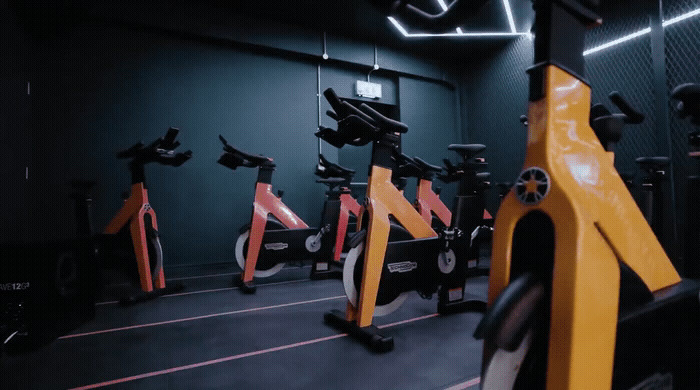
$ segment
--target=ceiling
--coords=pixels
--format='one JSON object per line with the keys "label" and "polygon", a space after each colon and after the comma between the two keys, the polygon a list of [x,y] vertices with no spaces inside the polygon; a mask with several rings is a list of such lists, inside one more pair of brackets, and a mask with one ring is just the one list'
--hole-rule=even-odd
{"label": "ceiling", "polygon": [[[179,0],[157,0],[146,2],[138,0],[126,0],[118,2],[95,2],[87,0],[61,0],[48,7],[40,0],[9,0],[21,11],[29,10],[27,20],[45,28],[47,23],[61,19],[51,15],[58,14],[82,13],[87,10],[108,16],[152,10],[154,18],[173,18],[172,14],[188,15],[194,19],[195,14],[216,15],[217,23],[231,14],[231,19],[249,18],[260,20],[269,20],[354,39],[372,42],[427,57],[449,60],[458,63],[488,55],[512,41],[512,37],[502,38],[429,37],[411,38],[402,36],[382,13],[366,0],[277,0],[255,1],[231,0],[201,0],[194,2]],[[482,31],[497,32],[510,32],[503,0],[490,0],[480,11],[461,26],[464,32]],[[517,32],[524,32],[530,30],[534,17],[530,0],[510,0]],[[430,13],[439,13],[441,9],[437,0],[411,0],[411,4]],[[406,28],[411,32],[419,32],[414,29]],[[452,0],[443,0],[449,4]]]}
{"label": "ceiling", "polygon": [[[253,8],[249,2],[218,0],[204,0],[216,7],[260,19],[268,19],[352,38],[374,41],[381,44],[435,57],[457,59],[485,54],[502,47],[514,38],[474,38],[452,37],[408,38],[402,36],[391,24],[389,20],[368,2],[364,0],[327,1],[323,0],[270,0],[255,3]],[[481,31],[510,32],[509,25],[502,0],[491,0],[481,11],[461,27],[463,31]],[[510,0],[517,32],[529,31],[534,18],[530,1],[518,0]],[[412,0],[412,4],[428,12],[437,13],[441,11],[437,0]],[[420,32],[409,28],[410,32]]]}

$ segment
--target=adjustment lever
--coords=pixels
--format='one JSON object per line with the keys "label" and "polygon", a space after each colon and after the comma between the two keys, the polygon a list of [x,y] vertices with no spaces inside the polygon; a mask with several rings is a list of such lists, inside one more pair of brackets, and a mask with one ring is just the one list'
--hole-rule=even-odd
{"label": "adjustment lever", "polygon": [[611,101],[619,108],[621,112],[625,115],[624,122],[628,124],[639,124],[643,122],[645,118],[644,114],[634,109],[622,96],[618,91],[612,91],[608,96]]}

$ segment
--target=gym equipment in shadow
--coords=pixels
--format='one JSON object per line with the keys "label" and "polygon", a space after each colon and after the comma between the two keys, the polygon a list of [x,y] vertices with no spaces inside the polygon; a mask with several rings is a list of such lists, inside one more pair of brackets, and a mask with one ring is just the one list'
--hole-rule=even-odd
{"label": "gym equipment in shadow", "polygon": [[[642,177],[641,191],[637,202],[643,214],[650,225],[660,243],[664,243],[663,220],[663,184],[666,178],[666,171],[670,161],[669,157],[640,157],[635,160],[640,168],[646,175]],[[610,100],[621,112],[617,113],[612,113],[601,103],[594,104],[591,108],[590,117],[590,125],[606,151],[614,156],[615,146],[621,139],[625,125],[630,124],[641,124],[645,118],[644,114],[634,109],[622,96],[618,91],[613,91],[608,96]],[[619,172],[619,175],[630,191],[633,187],[633,174]]]}
{"label": "gym equipment in shadow", "polygon": [[255,293],[254,277],[262,278],[272,276],[281,270],[287,262],[313,260],[311,279],[317,279],[340,276],[340,254],[346,239],[347,228],[350,222],[350,215],[358,215],[360,206],[351,195],[349,187],[354,171],[329,162],[320,155],[316,173],[322,178],[317,181],[329,187],[323,209],[320,228],[310,227],[287,206],[281,200],[283,192],[279,190],[277,195],[273,194],[271,180],[276,166],[272,158],[247,153],[233,147],[220,135],[224,151],[218,160],[219,164],[233,170],[241,167],[258,168],[251,222],[240,229],[235,248],[236,261],[243,271],[240,277],[234,277],[234,284],[238,285],[244,293]]}
{"label": "gym equipment in shadow", "polygon": [[490,173],[483,171],[488,165],[483,157],[476,157],[487,148],[481,144],[469,144],[465,145],[453,144],[448,146],[448,150],[455,151],[461,159],[455,166],[449,159],[443,159],[445,174],[439,174],[438,178],[445,183],[458,182],[458,191],[453,202],[453,217],[447,234],[448,238],[456,236],[452,244],[456,258],[461,259],[466,259],[469,275],[484,275],[488,273],[488,268],[479,267],[481,244],[486,243],[490,240],[493,220],[490,214],[486,209],[486,192],[490,187]]}
{"label": "gym equipment in shadow", "polygon": [[[365,104],[358,109],[339,99],[332,89],[328,89],[323,93],[333,109],[330,116],[338,121],[338,131],[324,128],[315,134],[338,148],[346,144],[361,146],[372,142],[372,152],[370,172],[363,210],[358,220],[359,231],[351,238],[349,251],[343,269],[343,280],[348,301],[345,313],[335,310],[324,314],[325,323],[350,334],[364,343],[374,351],[385,352],[393,349],[393,338],[380,335],[377,328],[371,324],[373,316],[387,314],[398,308],[406,298],[409,291],[417,291],[421,297],[428,299],[437,292],[438,296],[438,312],[443,313],[471,310],[480,311],[484,309],[484,302],[469,298],[464,291],[467,269],[466,261],[444,261],[450,246],[444,234],[439,234],[403,196],[392,181],[393,170],[398,166],[400,135],[408,130],[405,124],[386,118]],[[469,149],[473,146],[461,146],[460,149]]]}
{"label": "gym equipment in shadow", "polygon": [[36,349],[67,333],[95,316],[95,299],[97,283],[97,265],[92,238],[78,229],[76,237],[72,239],[58,240],[43,242],[37,241],[0,244],[0,354],[4,351],[10,354],[16,354]]}
{"label": "gym equipment in shadow", "polygon": [[[322,243],[323,248],[333,245],[332,254],[334,264],[340,264],[343,254],[347,252],[347,234],[356,230],[357,217],[361,207],[352,194],[351,186],[355,185],[351,181],[354,175],[355,171],[328,161],[323,155],[319,153],[319,161],[315,173],[319,177],[316,181],[328,186],[327,196],[322,214],[322,226],[327,226],[330,230],[321,239],[329,240],[327,244]],[[323,261],[317,262],[317,267],[324,268]]]}
{"label": "gym equipment in shadow", "polygon": [[[489,288],[489,308],[474,334],[484,340],[481,389],[537,388],[562,389],[697,388],[700,384],[697,367],[700,356],[700,316],[699,283],[681,279],[616,171],[612,160],[589,124],[591,90],[584,77],[584,37],[587,27],[602,22],[595,12],[599,0],[534,0],[535,66],[528,70],[530,78],[528,139],[524,167],[513,189],[503,201],[495,222]],[[393,2],[393,14],[398,20],[427,30],[452,28],[476,13],[478,2],[458,0],[439,16],[416,12],[403,1]]]}
{"label": "gym equipment in shadow", "polygon": [[[684,272],[686,277],[695,278],[700,278],[700,204],[700,176],[690,175],[687,180],[686,224]],[[676,86],[670,95],[675,104],[676,111],[679,117],[686,119],[695,126],[700,126],[700,84],[694,83],[687,83]],[[697,160],[700,156],[700,130],[693,130],[688,133],[689,157]]]}
{"label": "gym equipment in shadow", "polygon": [[[190,150],[176,154],[175,149],[181,144],[176,139],[180,129],[171,127],[165,135],[146,145],[141,142],[117,153],[117,159],[130,159],[128,164],[131,174],[131,191],[124,199],[124,204],[112,219],[99,238],[98,251],[100,258],[108,262],[132,262],[134,256],[142,293],[120,299],[122,304],[129,304],[143,301],[182,290],[184,286],[178,283],[166,287],[163,265],[163,254],[155,212],[148,199],[148,190],[145,178],[145,166],[150,163],[178,167],[191,158],[192,154]],[[89,206],[79,205],[76,210],[85,210]],[[106,260],[116,255],[117,259]],[[121,259],[124,254],[128,255]]]}

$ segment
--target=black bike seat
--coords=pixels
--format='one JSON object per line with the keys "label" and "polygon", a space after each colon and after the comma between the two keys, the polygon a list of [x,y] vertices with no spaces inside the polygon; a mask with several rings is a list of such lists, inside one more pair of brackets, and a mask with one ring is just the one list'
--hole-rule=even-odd
{"label": "black bike seat", "polygon": [[440,172],[442,171],[442,167],[430,164],[418,157],[414,157],[413,159],[421,169],[421,170],[425,171],[436,172]]}
{"label": "black bike seat", "polygon": [[700,101],[700,84],[694,83],[686,83],[676,86],[671,94],[672,98],[683,101]]}
{"label": "black bike seat", "polygon": [[640,166],[645,167],[650,167],[648,168],[656,167],[660,168],[669,165],[670,161],[670,157],[660,156],[655,156],[653,157],[640,157],[635,160]]}
{"label": "black bike seat", "polygon": [[455,151],[461,155],[466,159],[468,159],[481,152],[486,149],[486,146],[482,144],[452,144],[448,146],[448,150],[452,150]]}
{"label": "black bike seat", "polygon": [[672,91],[671,95],[672,99],[678,100],[677,109],[680,117],[683,118],[690,116],[691,118],[691,122],[696,125],[700,125],[700,84],[694,83],[687,83],[678,86]]}
{"label": "black bike seat", "polygon": [[324,178],[335,177],[346,177],[355,175],[355,170],[343,167],[337,164],[333,163],[329,161],[321,154],[319,154],[319,164],[317,165],[316,174],[317,175]]}
{"label": "black bike seat", "polygon": [[476,174],[477,179],[481,180],[482,181],[488,180],[490,178],[491,174],[490,172],[481,172]]}
{"label": "black bike seat", "polygon": [[328,177],[330,178],[325,178],[317,179],[316,181],[317,183],[330,184],[339,184],[347,181],[346,180],[345,178],[337,177]]}

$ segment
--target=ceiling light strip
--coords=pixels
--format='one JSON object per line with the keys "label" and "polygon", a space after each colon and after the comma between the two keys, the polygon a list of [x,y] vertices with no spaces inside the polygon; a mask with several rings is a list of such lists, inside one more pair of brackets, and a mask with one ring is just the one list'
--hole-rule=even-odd
{"label": "ceiling light strip", "polygon": [[441,8],[443,12],[448,10],[448,6],[446,4],[444,0],[437,0],[437,1]]}
{"label": "ceiling light strip", "polygon": [[503,2],[508,21],[512,34],[517,32],[514,20],[511,7],[509,1],[510,0],[503,0]]}
{"label": "ceiling light strip", "polygon": [[461,33],[455,32],[453,33],[442,33],[438,34],[426,33],[410,33],[404,36],[411,38],[434,37],[511,37],[524,36],[528,33],[521,33],[499,32],[463,32]]}
{"label": "ceiling light strip", "polygon": [[673,18],[665,21],[662,24],[663,28],[668,26],[679,22],[698,15],[700,14],[700,8],[695,10],[687,13]]}
{"label": "ceiling light strip", "polygon": [[584,56],[615,46],[622,43],[633,39],[650,33],[652,28],[648,27],[641,30],[614,40],[595,47],[587,50],[583,52]]}
{"label": "ceiling light strip", "polygon": [[409,34],[401,24],[393,17],[389,16],[388,18],[389,20],[394,26],[404,37],[408,37],[410,35]]}
{"label": "ceiling light strip", "polygon": [[[584,51],[583,55],[585,56],[617,45],[630,40],[650,33],[652,28],[648,27],[641,30],[614,40],[593,48]],[[672,25],[695,16],[700,15],[700,8],[692,11],[662,22],[662,26],[665,27]]]}
{"label": "ceiling light strip", "polygon": [[411,38],[434,37],[511,37],[528,35],[528,33],[496,32],[463,32],[460,27],[456,32],[435,34],[429,33],[410,33],[394,18],[390,16],[388,19],[401,34],[405,37]]}

